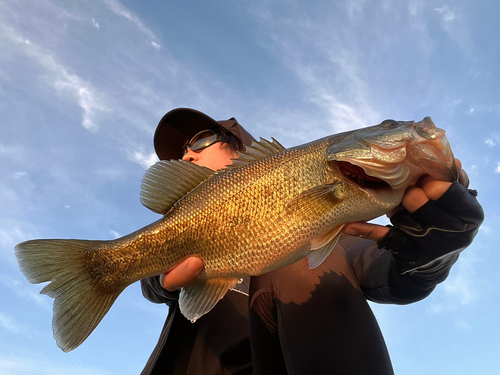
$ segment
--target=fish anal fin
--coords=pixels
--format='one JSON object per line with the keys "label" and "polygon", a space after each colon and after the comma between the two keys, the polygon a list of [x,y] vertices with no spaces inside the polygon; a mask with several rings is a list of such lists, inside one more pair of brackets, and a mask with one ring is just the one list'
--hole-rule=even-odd
{"label": "fish anal fin", "polygon": [[313,269],[316,268],[323,263],[323,262],[330,254],[337,243],[340,236],[343,225],[335,227],[331,230],[323,235],[314,239],[311,244],[311,252],[308,256],[309,269]]}
{"label": "fish anal fin", "polygon": [[181,198],[201,183],[214,174],[213,170],[182,160],[164,160],[156,163],[147,170],[142,180],[141,185],[140,200],[143,205],[156,213],[165,215],[173,205]]}
{"label": "fish anal fin", "polygon": [[179,299],[179,305],[181,313],[189,320],[193,322],[195,321],[208,312],[216,305],[218,301],[224,297],[228,290],[235,287],[239,280],[238,278],[232,279],[216,278],[218,279],[197,279],[187,286],[182,289]]}

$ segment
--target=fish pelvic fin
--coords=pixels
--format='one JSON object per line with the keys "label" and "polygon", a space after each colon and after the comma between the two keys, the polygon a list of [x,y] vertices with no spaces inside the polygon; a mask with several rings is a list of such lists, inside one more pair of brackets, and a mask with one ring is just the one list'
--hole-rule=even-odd
{"label": "fish pelvic fin", "polygon": [[208,168],[197,165],[187,161],[179,160],[164,160],[156,163],[147,170],[142,180],[141,185],[140,200],[143,205],[154,212],[165,215],[177,201],[197,186],[215,173]]}
{"label": "fish pelvic fin", "polygon": [[314,239],[311,245],[311,252],[308,256],[309,269],[314,269],[321,265],[325,259],[329,256],[339,239],[341,234],[341,230],[344,225],[340,225],[335,227],[324,235]]}
{"label": "fish pelvic fin", "polygon": [[16,256],[21,270],[30,283],[51,282],[39,292],[54,298],[52,327],[54,338],[57,344],[64,352],[68,352],[76,348],[89,336],[105,315],[123,289],[118,290],[111,293],[104,293],[99,289],[87,267],[85,260],[85,251],[103,241],[73,240],[33,240],[18,244],[15,248]]}
{"label": "fish pelvic fin", "polygon": [[228,290],[234,288],[240,279],[228,279],[218,278],[216,279],[196,279],[191,284],[186,287],[182,288],[179,299],[179,305],[181,313],[190,321],[194,322],[202,316],[207,313],[216,305],[218,301],[224,297]]}

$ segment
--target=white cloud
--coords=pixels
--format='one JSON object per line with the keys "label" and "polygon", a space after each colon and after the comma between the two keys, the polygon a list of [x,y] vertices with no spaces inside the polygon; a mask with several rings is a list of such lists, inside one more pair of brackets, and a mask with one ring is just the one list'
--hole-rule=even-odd
{"label": "white cloud", "polygon": [[493,147],[497,144],[490,138],[486,140],[485,142],[489,147]]}
{"label": "white cloud", "polygon": [[159,50],[161,49],[161,45],[158,45],[160,44],[153,42],[155,41],[151,41],[150,43],[155,49]]}
{"label": "white cloud", "polygon": [[0,274],[0,283],[6,286],[15,295],[22,300],[27,301],[30,305],[35,304],[40,307],[47,312],[52,311],[52,299],[46,296],[40,294],[39,291],[42,289],[40,285],[33,285],[29,284],[26,280],[20,281],[10,276],[4,274]]}
{"label": "white cloud", "polygon": [[11,145],[0,143],[0,155],[3,157],[7,157],[12,160],[16,162],[22,162],[26,161],[27,155],[26,156],[26,151],[23,146],[10,144]]}
{"label": "white cloud", "polygon": [[489,146],[490,147],[494,147],[500,145],[500,135],[496,133],[492,133],[489,138],[485,140],[485,144]]}
{"label": "white cloud", "polygon": [[[305,101],[315,104],[322,111],[315,111],[313,120],[320,119],[323,124],[328,124],[329,134],[374,124],[381,117],[378,113],[370,104],[370,92],[369,87],[365,80],[365,70],[361,67],[365,57],[363,50],[356,46],[356,37],[341,38],[333,29],[325,28],[324,24],[313,22],[307,17],[308,11],[298,9],[305,14],[297,19],[289,19],[274,17],[261,17],[262,13],[258,7],[251,11],[259,16],[259,21],[264,24],[274,43],[269,47],[289,70],[294,73],[305,87],[303,95]],[[363,12],[363,5],[348,3],[346,11],[351,17],[356,17]]]}
{"label": "white cloud", "polygon": [[495,172],[500,174],[500,162],[497,162],[497,166],[496,167]]}
{"label": "white cloud", "polygon": [[447,4],[439,8],[435,8],[434,11],[439,13],[441,17],[443,29],[462,50],[467,56],[474,59],[476,58],[472,53],[471,45],[473,44],[470,32],[470,26],[468,23],[468,18],[463,9],[454,7],[452,10]]}
{"label": "white cloud", "polygon": [[98,112],[106,112],[107,108],[104,104],[104,98],[96,92],[92,85],[81,78],[77,75],[71,73],[61,64],[47,51],[20,35],[13,29],[5,25],[0,25],[0,32],[13,42],[20,46],[25,55],[30,57],[39,63],[45,70],[44,78],[47,84],[53,86],[58,93],[65,97],[69,95],[74,98],[83,111],[82,126],[92,132],[98,131],[98,125],[95,121]]}
{"label": "white cloud", "polygon": [[95,28],[99,30],[100,30],[100,27],[98,22],[93,18],[92,17],[92,22]]}
{"label": "white cloud", "polygon": [[55,79],[54,86],[59,93],[64,94],[68,91],[75,96],[78,104],[83,110],[82,126],[88,130],[94,133],[98,130],[98,124],[93,120],[97,112],[106,111],[106,108],[102,105],[100,100],[90,84],[73,74],[69,74],[63,67],[56,64],[49,64],[49,66],[55,74]]}
{"label": "white cloud", "polygon": [[364,1],[360,0],[354,0],[346,2],[346,9],[348,14],[351,19],[355,19],[361,17],[363,12]]}
{"label": "white cloud", "polygon": [[20,179],[29,175],[28,174],[27,172],[15,172],[14,175],[14,179]]}
{"label": "white cloud", "polygon": [[421,14],[424,8],[424,4],[420,1],[412,1],[408,3],[408,11],[410,16],[417,16]]}
{"label": "white cloud", "polygon": [[3,354],[0,357],[0,369],[2,369],[2,374],[17,375],[29,375],[33,374],[42,375],[65,375],[69,374],[76,375],[85,375],[89,374],[98,375],[116,375],[116,372],[112,372],[98,368],[82,365],[72,364],[65,364],[60,361],[52,361],[48,359],[44,359],[42,360],[31,358],[31,356],[20,357]]}
{"label": "white cloud", "polygon": [[152,153],[148,154],[142,151],[136,151],[132,152],[129,152],[129,154],[128,159],[140,165],[144,168],[147,169],[152,165],[158,161],[158,159],[155,153]]}
{"label": "white cloud", "polygon": [[449,8],[448,5],[444,5],[443,7],[439,8],[435,8],[434,10],[440,13],[442,16],[444,22],[451,22],[455,20],[456,19],[456,15],[454,11]]}
{"label": "white cloud", "polygon": [[[2,219],[0,222],[0,254],[2,259],[7,261],[12,264],[17,264],[16,260],[15,262],[14,249],[15,245],[30,238],[33,238],[33,229],[30,224],[24,224],[10,220],[6,219]],[[4,190],[0,190],[4,198]],[[20,229],[24,226],[24,227],[28,229]]]}
{"label": "white cloud", "polygon": [[1,327],[5,330],[12,333],[17,333],[21,332],[21,326],[17,320],[12,316],[11,315],[0,312],[0,327]]}
{"label": "white cloud", "polygon": [[148,35],[151,39],[158,40],[154,33],[145,26],[143,24],[141,20],[127,9],[119,2],[116,0],[104,0],[109,9],[119,16],[123,17],[134,23],[140,31]]}
{"label": "white cloud", "polygon": [[438,286],[438,289],[433,293],[438,293],[441,295],[427,308],[426,312],[430,314],[440,314],[459,310],[464,306],[471,305],[481,297],[481,293],[479,291],[485,281],[476,275],[476,266],[479,260],[472,248],[463,252],[458,262],[453,266],[452,273],[444,283]]}
{"label": "white cloud", "polygon": [[121,237],[121,236],[118,232],[114,230],[110,230],[109,233],[114,239]]}

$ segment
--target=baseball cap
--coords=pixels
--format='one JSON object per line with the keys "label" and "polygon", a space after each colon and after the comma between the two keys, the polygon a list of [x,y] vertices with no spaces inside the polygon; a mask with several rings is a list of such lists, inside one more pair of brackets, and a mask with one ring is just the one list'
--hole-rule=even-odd
{"label": "baseball cap", "polygon": [[160,160],[181,159],[183,155],[183,148],[186,143],[192,136],[201,131],[207,129],[211,129],[217,132],[229,131],[245,145],[250,145],[254,139],[238,122],[234,117],[227,120],[217,121],[202,112],[188,108],[178,108],[170,111],[163,116],[158,125],[154,135],[154,145],[155,151]]}

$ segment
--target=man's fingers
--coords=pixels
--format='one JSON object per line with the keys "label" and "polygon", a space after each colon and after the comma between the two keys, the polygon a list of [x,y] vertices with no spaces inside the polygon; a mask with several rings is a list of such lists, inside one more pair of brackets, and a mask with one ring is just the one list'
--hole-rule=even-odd
{"label": "man's fingers", "polygon": [[436,200],[440,198],[448,189],[451,185],[453,183],[449,182],[442,181],[436,180],[432,181],[431,181],[423,186],[423,190],[428,198],[435,201]]}
{"label": "man's fingers", "polygon": [[463,185],[464,187],[468,188],[470,183],[469,178],[466,172],[462,169],[460,169],[459,172],[459,180],[458,178],[459,183]]}
{"label": "man's fingers", "polygon": [[346,224],[342,230],[343,233],[348,235],[360,237],[371,240],[377,242],[385,236],[388,232],[390,228],[383,226],[369,223],[361,222],[355,222]]}
{"label": "man's fingers", "polygon": [[[429,198],[423,188],[415,186],[411,186],[413,187],[408,188],[402,200],[402,206],[411,213],[415,212],[419,208],[429,201]],[[426,184],[427,186],[430,182]]]}
{"label": "man's fingers", "polygon": [[174,291],[180,288],[188,285],[202,272],[203,268],[203,263],[201,259],[196,257],[192,257],[187,259],[181,263],[179,265],[169,272],[160,276],[160,282],[162,286],[166,289],[170,291]]}

